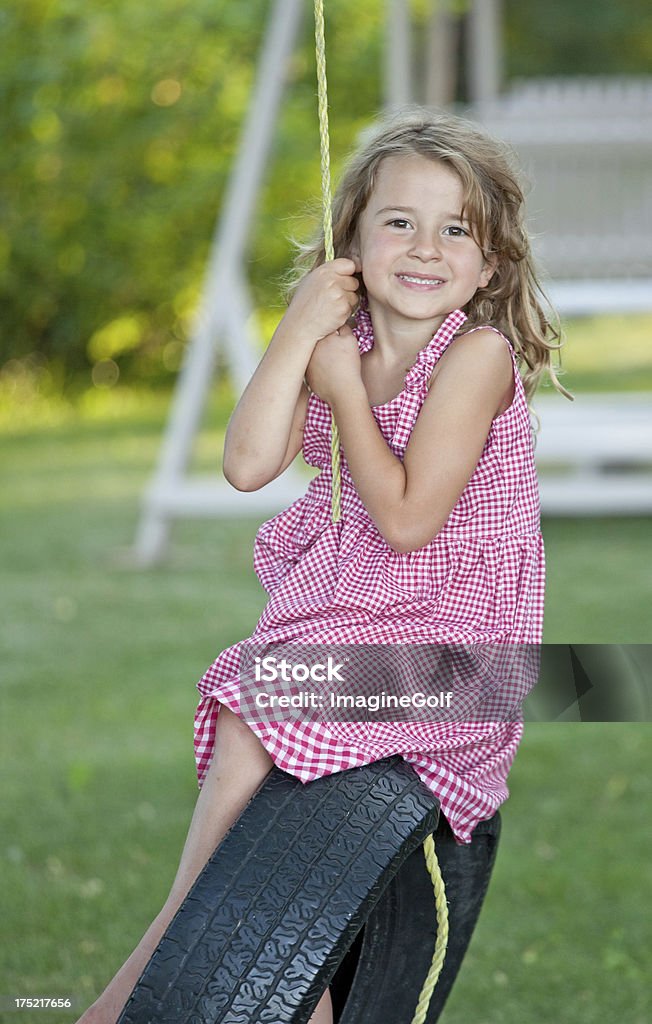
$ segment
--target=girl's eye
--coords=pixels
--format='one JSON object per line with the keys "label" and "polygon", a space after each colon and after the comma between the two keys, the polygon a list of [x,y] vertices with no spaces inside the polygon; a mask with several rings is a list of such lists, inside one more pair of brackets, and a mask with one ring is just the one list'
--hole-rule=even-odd
{"label": "girl's eye", "polygon": [[469,237],[469,232],[465,229],[458,225],[451,225],[444,229],[446,230],[443,232],[451,237]]}
{"label": "girl's eye", "polygon": [[401,228],[410,228],[410,223],[406,219],[400,218],[396,218],[389,221],[389,226]]}

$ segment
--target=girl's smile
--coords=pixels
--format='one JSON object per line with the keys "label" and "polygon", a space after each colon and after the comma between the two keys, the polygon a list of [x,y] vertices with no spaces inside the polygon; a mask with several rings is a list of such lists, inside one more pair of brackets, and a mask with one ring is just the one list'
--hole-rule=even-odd
{"label": "girl's smile", "polygon": [[415,287],[421,290],[431,290],[436,289],[445,283],[444,279],[440,277],[431,277],[423,275],[407,274],[398,274],[397,276],[400,281],[408,286]]}
{"label": "girl's smile", "polygon": [[398,334],[413,336],[425,343],[452,310],[464,307],[480,287],[486,286],[496,263],[487,260],[471,233],[471,228],[464,216],[464,189],[457,174],[442,162],[415,155],[387,157],[380,165],[371,197],[359,219],[356,255],[360,261],[371,314],[378,337],[383,340]]}

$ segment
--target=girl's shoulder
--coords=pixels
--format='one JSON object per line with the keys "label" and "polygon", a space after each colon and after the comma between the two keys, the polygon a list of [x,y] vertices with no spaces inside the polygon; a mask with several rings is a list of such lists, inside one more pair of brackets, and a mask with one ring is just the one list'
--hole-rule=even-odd
{"label": "girl's shoulder", "polygon": [[473,326],[467,330],[462,329],[454,335],[442,349],[432,369],[431,382],[445,367],[460,366],[463,370],[465,363],[475,369],[480,365],[488,366],[492,364],[499,372],[502,366],[506,380],[517,367],[516,357],[513,345],[507,336],[497,328],[487,324]]}
{"label": "girl's shoulder", "polygon": [[513,358],[515,355],[515,350],[512,341],[500,329],[493,325],[486,323],[481,325],[472,326],[467,329],[462,328],[456,336],[455,340],[459,342],[465,339],[469,339],[474,338],[476,342],[483,344],[489,344],[495,342],[496,347],[502,347],[505,343]]}
{"label": "girl's shoulder", "polygon": [[469,379],[479,374],[488,381],[493,380],[492,388],[497,388],[500,395],[499,402],[496,412],[496,419],[513,406],[514,400],[519,388],[519,373],[514,349],[508,337],[498,329],[488,324],[473,326],[468,331],[463,329],[452,338],[433,367],[428,384],[429,391],[439,374],[452,372],[455,376],[451,380]]}

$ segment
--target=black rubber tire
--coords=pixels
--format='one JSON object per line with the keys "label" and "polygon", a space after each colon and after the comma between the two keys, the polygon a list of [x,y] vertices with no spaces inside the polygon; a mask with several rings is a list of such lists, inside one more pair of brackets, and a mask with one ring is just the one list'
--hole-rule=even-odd
{"label": "black rubber tire", "polygon": [[[340,966],[330,986],[336,1024],[410,1024],[432,959],[437,929],[432,882],[426,867],[423,851],[420,847],[411,854],[387,888]],[[495,861],[501,826],[500,814],[496,813],[493,818],[479,824],[474,831],[471,844],[457,845],[445,817],[441,816],[435,835],[435,848],[445,886],[449,915],[449,934],[445,961],[428,1009],[426,1024],[434,1024],[439,1018],[463,960],[477,921]]]}
{"label": "black rubber tire", "polygon": [[124,1008],[117,1024],[305,1024],[358,932],[403,862],[438,825],[439,806],[435,797],[399,756],[331,775],[305,785],[275,767],[208,862],[171,923]]}

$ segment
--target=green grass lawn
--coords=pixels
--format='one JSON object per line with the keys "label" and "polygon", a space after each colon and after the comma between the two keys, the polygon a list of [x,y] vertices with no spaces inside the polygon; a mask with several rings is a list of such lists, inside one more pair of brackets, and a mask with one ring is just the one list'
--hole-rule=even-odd
{"label": "green grass lawn", "polygon": [[[0,920],[2,1022],[73,1021],[75,1013],[9,1013],[8,996],[69,995],[85,1006],[99,991],[142,933],[169,886],[196,794],[191,740],[196,680],[220,649],[251,631],[264,602],[250,565],[255,520],[178,524],[167,563],[142,572],[129,567],[124,555],[134,536],[139,498],[158,449],[163,413],[161,400],[104,403],[102,398],[48,426],[26,415],[4,444],[0,498],[3,793],[0,848],[3,909]],[[647,1024],[647,930],[650,897],[648,724],[535,723],[529,726],[512,775],[512,795],[505,807],[502,846],[483,916],[442,1024]],[[651,524],[643,520],[545,521],[549,574],[546,638],[549,642],[646,642],[649,638]],[[218,460],[219,431],[215,427],[202,436],[198,461]]]}

